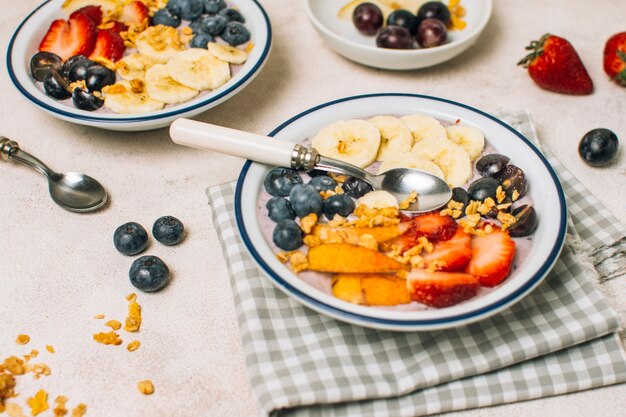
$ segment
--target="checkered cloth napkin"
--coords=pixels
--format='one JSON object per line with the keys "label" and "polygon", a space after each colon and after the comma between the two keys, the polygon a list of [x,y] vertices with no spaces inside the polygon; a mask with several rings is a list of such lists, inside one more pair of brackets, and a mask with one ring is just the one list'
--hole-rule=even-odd
{"label": "checkered cloth napkin", "polygon": [[[594,264],[594,259],[607,278],[620,272],[626,252],[625,232],[619,222],[554,158],[549,158],[563,184],[570,215],[568,237],[560,258],[547,278],[528,296],[508,310],[482,321],[463,327],[441,331],[400,333],[368,329],[344,323],[314,312],[282,293],[262,274],[246,251],[238,233],[233,210],[234,182],[207,189],[215,227],[221,240],[235,299],[243,346],[252,389],[265,413],[272,416],[418,416],[530,399],[587,389],[626,381],[626,356],[618,336],[619,320],[607,304],[597,286],[599,277]],[[528,138],[537,138],[528,112],[500,115]],[[622,262],[610,263],[621,256]]]}

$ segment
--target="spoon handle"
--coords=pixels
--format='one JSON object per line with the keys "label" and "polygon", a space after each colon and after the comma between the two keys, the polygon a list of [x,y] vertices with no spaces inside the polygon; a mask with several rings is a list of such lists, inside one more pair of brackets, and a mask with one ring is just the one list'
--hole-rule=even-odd
{"label": "spoon handle", "polygon": [[51,178],[53,172],[41,161],[30,154],[20,149],[18,143],[3,136],[0,140],[0,159],[7,161],[12,160],[28,165],[47,177]]}
{"label": "spoon handle", "polygon": [[286,167],[312,169],[317,159],[317,153],[294,143],[251,133],[182,118],[174,121],[170,127],[170,137],[177,144],[205,150],[211,150],[271,165]]}

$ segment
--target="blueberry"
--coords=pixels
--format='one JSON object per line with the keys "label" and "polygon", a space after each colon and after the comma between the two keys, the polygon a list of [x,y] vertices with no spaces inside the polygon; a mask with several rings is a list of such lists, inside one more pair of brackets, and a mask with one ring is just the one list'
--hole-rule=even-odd
{"label": "blueberry", "polygon": [[285,219],[289,219],[293,220],[296,216],[293,210],[289,201],[283,197],[272,197],[266,204],[266,209],[268,210],[268,214],[269,218],[275,222],[278,222]]}
{"label": "blueberry", "polygon": [[183,240],[184,234],[184,227],[181,221],[172,216],[163,216],[158,219],[155,222],[152,229],[152,233],[155,239],[161,243],[169,246],[178,244]]}
{"label": "blueberry", "polygon": [[324,201],[323,206],[323,210],[324,214],[328,220],[332,220],[336,214],[346,218],[349,215],[353,212],[355,208],[355,204],[351,197],[345,194],[335,194]]}
{"label": "blueberry", "polygon": [[185,0],[180,3],[180,12],[179,16],[183,19],[190,21],[197,19],[204,11],[203,0]]}
{"label": "blueberry", "polygon": [[267,175],[264,180],[264,186],[266,191],[273,196],[280,196],[285,197],[289,195],[291,190],[294,186],[303,182],[297,171],[285,168],[273,168]]}
{"label": "blueberry", "polygon": [[68,73],[68,77],[71,82],[75,82],[81,80],[85,80],[88,68],[94,65],[98,65],[97,63],[86,58],[84,59],[80,59],[75,61],[69,69]]}
{"label": "blueberry", "polygon": [[57,55],[53,53],[49,52],[39,52],[32,56],[30,63],[30,71],[33,78],[38,81],[43,81],[45,77],[49,72],[51,67],[61,67],[63,60]]}
{"label": "blueberry", "polygon": [[190,43],[190,47],[193,48],[199,48],[206,49],[209,42],[214,42],[214,38],[210,35],[202,32],[193,36],[193,37]]}
{"label": "blueberry", "polygon": [[317,169],[313,169],[307,172],[307,174],[312,178],[324,175],[327,176],[328,176],[328,171],[325,171]]}
{"label": "blueberry", "polygon": [[140,224],[133,222],[128,222],[118,227],[114,233],[113,240],[115,248],[121,253],[125,255],[134,255],[139,253],[146,249],[148,241],[148,236],[146,230]]}
{"label": "blueberry", "polygon": [[70,89],[69,82],[61,76],[59,72],[53,68],[49,72],[45,77],[43,83],[44,90],[47,95],[55,99],[60,100],[64,100],[70,98],[72,95]]}
{"label": "blueberry", "polygon": [[189,25],[189,27],[195,35],[196,34],[205,33],[203,29],[203,23],[206,18],[207,17],[200,17],[192,21]]}
{"label": "blueberry", "polygon": [[353,198],[357,199],[370,192],[374,189],[367,183],[361,180],[357,179],[353,177],[348,177],[344,183],[342,184],[342,188],[346,194]]}
{"label": "blueberry", "polygon": [[214,14],[225,8],[226,8],[226,4],[224,0],[204,0],[203,5],[204,3],[204,12],[207,13]]}
{"label": "blueberry", "polygon": [[223,40],[227,42],[229,45],[234,46],[242,44],[247,42],[250,38],[250,34],[244,25],[238,22],[228,22],[221,36]]}
{"label": "blueberry", "polygon": [[286,219],[279,222],[276,226],[273,232],[273,242],[281,249],[288,251],[295,250],[302,246],[303,242],[303,234],[298,224],[294,220]]}
{"label": "blueberry", "polygon": [[313,185],[318,192],[323,191],[335,190],[337,184],[335,180],[327,175],[318,176],[311,179],[308,184]]}
{"label": "blueberry", "polygon": [[169,8],[165,7],[156,11],[153,16],[152,21],[153,25],[163,25],[172,27],[177,28],[181,24],[181,20],[179,16],[173,13]]}
{"label": "blueberry", "polygon": [[323,206],[323,201],[318,191],[312,185],[306,184],[297,184],[291,190],[289,196],[292,208],[298,217],[304,217],[312,213],[319,214],[322,212]]}
{"label": "blueberry", "polygon": [[618,153],[619,141],[615,133],[610,130],[602,128],[592,130],[585,134],[579,144],[579,156],[588,164],[596,167],[608,165],[614,160]]}
{"label": "blueberry", "polygon": [[114,84],[116,80],[116,76],[115,72],[104,66],[97,64],[88,67],[86,71],[85,78],[85,84],[89,92],[100,91],[106,86]]}
{"label": "blueberry", "polygon": [[236,10],[232,8],[227,8],[220,11],[219,14],[220,15],[226,18],[228,21],[233,22],[238,22],[245,23],[245,18]]}
{"label": "blueberry", "polygon": [[217,36],[221,34],[224,30],[228,21],[225,17],[218,15],[210,16],[204,19],[201,26],[203,31],[211,35]]}
{"label": "blueberry", "polygon": [[183,5],[188,0],[169,0],[167,3],[166,7],[174,16],[181,17],[181,9]]}
{"label": "blueberry", "polygon": [[169,280],[169,270],[166,264],[159,258],[155,256],[142,256],[133,262],[129,271],[129,277],[132,284],[134,286],[140,290],[147,292],[152,292],[160,290],[168,284]]}
{"label": "blueberry", "polygon": [[83,110],[90,111],[94,111],[102,107],[104,103],[104,100],[98,97],[87,91],[80,88],[75,88],[72,94],[72,99],[74,104],[76,108]]}

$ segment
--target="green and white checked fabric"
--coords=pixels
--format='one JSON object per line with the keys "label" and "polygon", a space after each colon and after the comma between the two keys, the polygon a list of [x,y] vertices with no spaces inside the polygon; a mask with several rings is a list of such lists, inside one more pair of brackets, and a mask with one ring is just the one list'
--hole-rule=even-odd
{"label": "green and white checked fabric", "polygon": [[[626,355],[617,336],[619,321],[597,288],[598,275],[586,249],[608,245],[622,238],[625,232],[619,222],[590,195],[554,157],[549,159],[562,181],[570,212],[568,239],[559,260],[544,282],[525,299],[500,314],[465,327],[425,333],[401,333],[372,330],[339,322],[308,309],[276,289],[250,258],[239,236],[234,217],[234,182],[207,189],[216,229],[220,237],[231,280],[251,386],[264,412],[272,416],[417,416],[543,397],[626,381]],[[528,137],[536,138],[529,114],[522,112],[502,116]]]}

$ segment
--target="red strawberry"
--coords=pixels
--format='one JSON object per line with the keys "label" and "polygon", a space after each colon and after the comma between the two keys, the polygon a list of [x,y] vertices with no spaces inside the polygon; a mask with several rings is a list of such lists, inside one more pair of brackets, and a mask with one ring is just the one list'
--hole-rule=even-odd
{"label": "red strawberry", "polygon": [[113,21],[108,24],[105,28],[105,29],[113,31],[118,33],[126,31],[129,29],[128,26],[118,21]]}
{"label": "red strawberry", "polygon": [[70,15],[70,19],[77,14],[82,14],[90,18],[97,27],[101,23],[103,14],[102,11],[101,6],[89,5],[76,10]]}
{"label": "red strawberry", "polygon": [[604,70],[611,78],[614,81],[622,86],[626,87],[626,32],[622,32],[614,35],[606,41],[604,52],[604,58],[603,62]]}
{"label": "red strawberry", "polygon": [[567,40],[547,33],[537,41],[533,41],[526,49],[532,52],[518,63],[528,69],[529,75],[541,88],[563,94],[583,95],[593,93],[593,84],[581,60],[573,47]]}
{"label": "red strawberry", "polygon": [[83,14],[75,14],[68,21],[62,20],[57,20],[53,21],[50,27],[39,45],[39,51],[53,52],[64,60],[76,55],[89,55],[93,49],[96,37],[96,27],[89,17]]}
{"label": "red strawberry", "polygon": [[434,307],[440,308],[450,306],[473,297],[476,295],[480,286],[478,280],[473,276],[466,273],[452,272],[431,272],[421,269],[414,269],[408,274],[407,281],[407,286],[412,300]]}
{"label": "red strawberry", "polygon": [[139,1],[132,1],[123,7],[119,20],[123,23],[129,26],[133,26],[142,27],[146,25],[148,21],[149,17],[149,10],[143,2]]}
{"label": "red strawberry", "polygon": [[476,277],[482,286],[492,287],[498,285],[509,275],[515,252],[515,243],[509,236],[508,232],[492,225],[493,231],[482,236],[477,235],[473,235],[471,240],[472,256],[467,268],[467,272]]}
{"label": "red strawberry", "polygon": [[429,253],[423,252],[421,256],[426,263],[427,267],[437,261],[437,269],[443,271],[464,271],[472,256],[471,241],[471,236],[464,232],[462,228],[458,227],[456,233],[451,239],[444,241],[435,244],[433,251]]}
{"label": "red strawberry", "polygon": [[89,57],[91,60],[99,57],[107,59],[114,62],[122,58],[124,53],[125,47],[124,42],[119,33],[111,30],[100,30],[98,32],[94,50]]}
{"label": "red strawberry", "polygon": [[441,216],[437,211],[413,217],[407,221],[400,224],[402,228],[406,228],[406,231],[399,237],[393,240],[392,244],[401,247],[403,251],[407,250],[418,244],[418,237],[425,237],[432,242],[444,241],[450,239],[455,233],[458,226],[455,220],[449,216]]}

